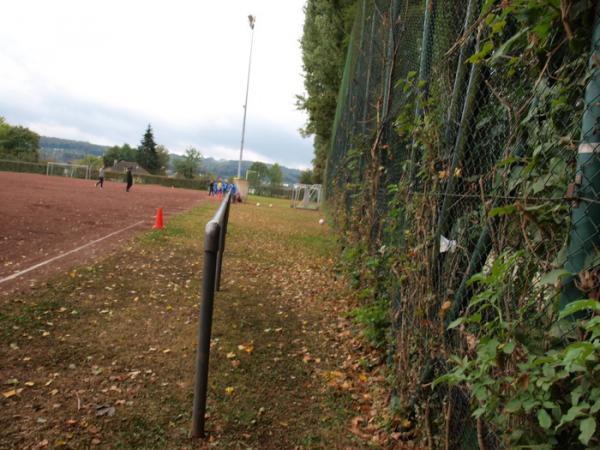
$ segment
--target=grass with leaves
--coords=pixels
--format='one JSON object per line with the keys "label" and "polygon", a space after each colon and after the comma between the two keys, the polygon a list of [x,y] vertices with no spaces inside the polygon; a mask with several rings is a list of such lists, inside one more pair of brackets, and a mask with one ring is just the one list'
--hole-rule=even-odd
{"label": "grass with leaves", "polygon": [[53,279],[35,289],[12,296],[2,307],[0,318],[0,427],[0,448],[80,448],[95,446],[102,448],[191,448],[207,446],[242,448],[338,448],[363,446],[372,437],[360,431],[373,416],[370,394],[360,392],[358,384],[382,378],[376,373],[361,374],[365,356],[342,351],[344,339],[357,349],[346,313],[355,300],[333,271],[334,241],[317,212],[291,209],[288,201],[256,198],[242,205],[232,205],[221,291],[216,298],[211,350],[206,441],[191,441],[188,435],[190,429],[204,225],[218,207],[214,201],[170,219],[163,231],[144,232],[112,256]]}

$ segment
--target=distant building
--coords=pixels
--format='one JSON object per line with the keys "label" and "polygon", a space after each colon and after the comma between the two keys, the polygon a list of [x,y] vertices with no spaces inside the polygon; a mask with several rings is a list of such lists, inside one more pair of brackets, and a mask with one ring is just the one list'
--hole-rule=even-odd
{"label": "distant building", "polygon": [[105,169],[108,171],[120,173],[124,173],[128,168],[131,169],[133,175],[150,175],[150,173],[143,168],[136,162],[129,161],[123,160],[118,160],[120,161],[115,161],[112,167]]}

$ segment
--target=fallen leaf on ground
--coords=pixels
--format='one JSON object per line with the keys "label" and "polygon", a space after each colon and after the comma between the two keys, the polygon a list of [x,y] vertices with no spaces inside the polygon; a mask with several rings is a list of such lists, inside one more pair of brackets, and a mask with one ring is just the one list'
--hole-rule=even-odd
{"label": "fallen leaf on ground", "polygon": [[102,405],[97,407],[96,408],[96,416],[105,416],[103,415],[114,416],[115,414],[115,408],[111,406]]}
{"label": "fallen leaf on ground", "polygon": [[3,392],[2,395],[7,399],[16,396],[17,393],[15,389],[14,389]]}

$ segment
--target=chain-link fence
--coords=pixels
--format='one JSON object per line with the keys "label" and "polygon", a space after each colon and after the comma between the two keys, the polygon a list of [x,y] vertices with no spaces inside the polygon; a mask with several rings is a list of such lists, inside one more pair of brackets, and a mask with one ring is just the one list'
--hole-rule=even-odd
{"label": "chain-link fence", "polygon": [[[381,304],[392,311],[386,344],[395,375],[391,405],[395,410],[396,428],[409,438],[436,448],[498,448],[526,443],[586,445],[594,439],[578,436],[599,411],[590,406],[577,417],[564,418],[580,400],[562,401],[579,381],[562,362],[547,362],[574,342],[592,343],[573,316],[560,321],[559,312],[575,300],[600,298],[597,268],[600,262],[600,162],[598,158],[600,77],[598,47],[600,35],[595,1],[373,0],[363,0],[359,5],[342,80],[326,173],[326,194],[352,266],[364,268],[356,271],[357,282],[368,294],[368,307]],[[550,376],[562,366],[560,382]],[[449,373],[438,386],[433,381]],[[586,389],[600,388],[592,382]]]}

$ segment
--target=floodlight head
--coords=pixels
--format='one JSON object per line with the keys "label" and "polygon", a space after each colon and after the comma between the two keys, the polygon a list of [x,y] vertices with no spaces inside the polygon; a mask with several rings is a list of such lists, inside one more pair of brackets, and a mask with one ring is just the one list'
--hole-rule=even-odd
{"label": "floodlight head", "polygon": [[252,15],[248,15],[249,24],[251,29],[254,29],[254,25],[255,23],[256,17]]}

